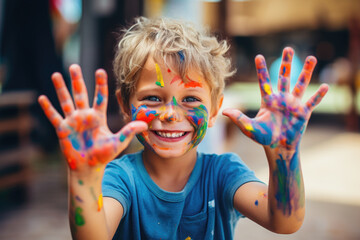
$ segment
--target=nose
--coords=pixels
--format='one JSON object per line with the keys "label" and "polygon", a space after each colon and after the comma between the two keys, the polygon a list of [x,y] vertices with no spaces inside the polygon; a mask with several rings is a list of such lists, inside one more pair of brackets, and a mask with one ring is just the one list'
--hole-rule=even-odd
{"label": "nose", "polygon": [[181,121],[181,115],[180,110],[175,98],[173,97],[172,101],[163,108],[159,116],[159,119],[162,121],[166,121],[170,122],[177,121]]}

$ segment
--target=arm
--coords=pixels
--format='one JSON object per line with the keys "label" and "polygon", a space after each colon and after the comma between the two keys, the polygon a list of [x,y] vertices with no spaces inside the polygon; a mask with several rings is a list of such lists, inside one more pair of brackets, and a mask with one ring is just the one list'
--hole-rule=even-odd
{"label": "arm", "polygon": [[49,120],[55,128],[57,133],[62,151],[68,164],[69,206],[69,218],[73,239],[111,239],[119,223],[123,213],[123,209],[120,203],[113,199],[106,197],[103,201],[101,186],[102,179],[105,167],[107,163],[115,158],[119,153],[125,149],[135,134],[146,130],[148,125],[144,122],[138,121],[131,122],[118,132],[114,134],[108,129],[106,121],[106,113],[108,97],[107,75],[103,69],[96,72],[96,86],[93,107],[89,107],[87,91],[84,83],[80,67],[77,64],[70,66],[70,72],[74,97],[73,101],[64,83],[62,76],[58,73],[53,73],[52,78],[65,118],[62,117],[54,108],[46,96],[39,96],[39,102]]}
{"label": "arm", "polygon": [[236,191],[234,198],[234,207],[248,217],[271,231],[282,233],[292,233],[298,230],[302,224],[305,212],[305,203],[304,188],[299,153],[299,144],[313,109],[318,105],[328,90],[327,84],[321,85],[317,92],[304,104],[300,101],[309,82],[316,63],[316,58],[311,56],[306,59],[304,67],[297,83],[291,94],[289,91],[291,62],[293,55],[293,48],[284,48],[278,83],[278,93],[272,92],[269,76],[263,56],[259,55],[255,58],[262,100],[260,109],[255,118],[251,119],[238,110],[234,109],[224,110],[223,114],[231,118],[234,123],[238,125],[243,133],[264,146],[269,166],[269,182],[268,186],[258,183],[246,183]]}

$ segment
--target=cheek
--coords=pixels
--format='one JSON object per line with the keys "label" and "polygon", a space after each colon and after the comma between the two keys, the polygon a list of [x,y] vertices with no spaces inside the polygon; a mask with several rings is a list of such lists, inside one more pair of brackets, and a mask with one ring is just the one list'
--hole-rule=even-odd
{"label": "cheek", "polygon": [[140,120],[145,122],[149,124],[153,119],[159,115],[155,110],[152,110],[145,106],[140,106],[137,108],[135,108],[132,104],[132,120]]}
{"label": "cheek", "polygon": [[205,106],[201,105],[200,107],[195,108],[192,110],[188,112],[186,116],[190,123],[191,123],[195,130],[192,142],[192,145],[195,146],[200,143],[203,138],[205,135],[207,127],[208,121],[208,112]]}

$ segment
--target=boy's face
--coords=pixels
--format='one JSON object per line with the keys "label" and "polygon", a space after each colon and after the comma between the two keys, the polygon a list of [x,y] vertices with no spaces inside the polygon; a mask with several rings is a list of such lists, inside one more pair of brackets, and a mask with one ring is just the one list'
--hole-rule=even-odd
{"label": "boy's face", "polygon": [[214,107],[212,105],[209,84],[195,71],[190,71],[187,75],[187,82],[183,81],[178,73],[171,70],[162,62],[156,62],[150,57],[144,66],[136,86],[136,90],[130,99],[131,116],[133,120],[141,120],[149,123],[149,130],[140,134],[137,136],[144,146],[151,149],[163,158],[178,157],[193,149],[198,145],[205,135],[206,129],[214,124],[217,113],[221,105]]}

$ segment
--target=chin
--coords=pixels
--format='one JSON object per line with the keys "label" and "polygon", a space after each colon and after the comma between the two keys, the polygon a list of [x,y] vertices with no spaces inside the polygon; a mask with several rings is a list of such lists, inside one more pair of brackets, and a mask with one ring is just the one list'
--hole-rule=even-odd
{"label": "chin", "polygon": [[182,149],[172,148],[166,150],[162,149],[159,149],[155,147],[152,148],[152,151],[157,155],[162,158],[166,159],[175,158],[179,158],[184,156],[188,154],[190,153],[188,152],[196,151],[196,149],[192,148],[191,149],[189,145],[186,149]]}

